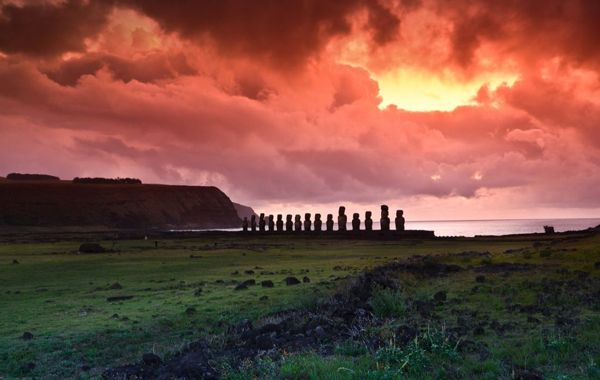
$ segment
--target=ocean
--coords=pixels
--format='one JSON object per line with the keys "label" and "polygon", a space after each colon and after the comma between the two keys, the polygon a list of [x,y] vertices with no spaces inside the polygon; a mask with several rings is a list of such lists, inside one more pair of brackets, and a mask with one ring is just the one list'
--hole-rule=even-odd
{"label": "ocean", "polygon": [[548,225],[553,226],[556,232],[560,232],[585,229],[600,225],[600,218],[584,218],[580,219],[511,219],[489,220],[464,220],[442,221],[406,221],[406,229],[414,229],[433,230],[437,236],[462,236],[471,237],[477,235],[500,235],[515,234],[538,233],[544,232],[543,226]]}
{"label": "ocean", "polygon": [[[453,236],[459,236],[472,237],[478,235],[502,235],[515,234],[538,233],[544,232],[543,226],[548,225],[553,226],[556,232],[560,232],[577,230],[581,230],[600,225],[600,218],[575,218],[571,219],[509,219],[487,220],[455,220],[433,221],[406,221],[405,229],[430,230],[434,231],[436,236],[444,237]],[[379,222],[374,221],[373,226],[374,229],[379,229]],[[224,231],[240,231],[241,227],[236,229],[221,229]],[[351,229],[351,224],[349,219],[347,227]],[[392,218],[392,229],[394,227]],[[364,228],[363,224],[360,228]],[[337,231],[337,224],[335,228]]]}

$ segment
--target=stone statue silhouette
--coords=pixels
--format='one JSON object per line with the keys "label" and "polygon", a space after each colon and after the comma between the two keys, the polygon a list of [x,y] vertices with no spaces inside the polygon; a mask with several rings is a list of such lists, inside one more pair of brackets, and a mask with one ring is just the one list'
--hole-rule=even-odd
{"label": "stone statue silhouette", "polygon": [[294,229],[294,230],[298,232],[298,231],[302,231],[302,227],[301,216],[297,214],[296,216],[295,214]]}
{"label": "stone statue silhouette", "polygon": [[360,224],[359,213],[355,213],[353,214],[352,225],[352,230],[355,231],[359,231],[360,229]]}
{"label": "stone statue silhouette", "polygon": [[381,231],[388,231],[390,230],[390,226],[389,209],[387,205],[381,205],[381,212],[380,227]]}
{"label": "stone statue silhouette", "polygon": [[244,217],[242,223],[242,228],[244,232],[247,232],[249,227],[249,222],[247,217]]}
{"label": "stone statue silhouette", "polygon": [[305,213],[304,228],[305,231],[311,231],[311,227],[312,223],[311,218],[311,214],[309,213]]}
{"label": "stone statue silhouette", "polygon": [[326,225],[326,231],[331,232],[334,230],[334,225],[333,214],[327,214]]}
{"label": "stone statue silhouette", "polygon": [[256,231],[257,226],[256,219],[256,215],[252,215],[251,218],[251,231],[254,232]]}
{"label": "stone statue silhouette", "polygon": [[265,220],[265,214],[263,213],[261,213],[259,217],[259,231],[264,232],[265,230],[266,223]]}
{"label": "stone statue silhouette", "polygon": [[346,231],[347,229],[346,225],[347,223],[347,217],[345,214],[345,208],[344,206],[340,206],[339,208],[338,215],[338,230],[341,231]]}
{"label": "stone statue silhouette", "polygon": [[322,229],[322,224],[321,215],[320,213],[316,213],[315,215],[314,226],[314,231],[316,231],[320,232]]}
{"label": "stone statue silhouette", "polygon": [[288,232],[292,232],[293,230],[293,225],[292,216],[291,214],[287,214],[286,217],[286,225],[285,223],[286,231]]}
{"label": "stone statue silhouette", "polygon": [[279,214],[277,215],[276,228],[278,232],[282,232],[283,230],[284,225],[283,221],[282,217],[283,218],[282,214]]}
{"label": "stone statue silhouette", "polygon": [[366,211],[365,216],[365,230],[370,231],[372,231],[373,222],[372,217],[372,212],[370,211]]}
{"label": "stone statue silhouette", "polygon": [[403,210],[398,210],[396,211],[395,226],[397,231],[405,231],[405,219],[403,216]]}
{"label": "stone statue silhouette", "polygon": [[274,217],[273,215],[269,215],[267,219],[268,221],[267,225],[268,227],[268,231],[273,232],[275,229]]}

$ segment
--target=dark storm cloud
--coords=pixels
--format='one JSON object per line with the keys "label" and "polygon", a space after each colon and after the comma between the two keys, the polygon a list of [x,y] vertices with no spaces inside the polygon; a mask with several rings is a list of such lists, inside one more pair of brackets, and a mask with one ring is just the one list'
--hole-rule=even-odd
{"label": "dark storm cloud", "polygon": [[391,41],[397,32],[399,21],[397,17],[377,1],[357,0],[289,0],[285,1],[275,0],[252,1],[220,0],[166,2],[161,0],[122,0],[121,5],[130,6],[156,20],[168,31],[175,32],[186,38],[195,39],[207,36],[216,41],[221,51],[227,54],[243,54],[266,59],[281,66],[298,64],[320,50],[332,37],[349,34],[352,28],[350,16],[358,11],[366,9],[369,13],[368,26],[376,43],[385,43]]}
{"label": "dark storm cloud", "polygon": [[21,6],[0,1],[0,51],[6,53],[20,53],[33,56],[48,57],[71,51],[84,51],[84,39],[93,36],[99,32],[105,23],[111,7],[111,1],[96,1],[68,0],[60,3],[37,2],[25,4]]}

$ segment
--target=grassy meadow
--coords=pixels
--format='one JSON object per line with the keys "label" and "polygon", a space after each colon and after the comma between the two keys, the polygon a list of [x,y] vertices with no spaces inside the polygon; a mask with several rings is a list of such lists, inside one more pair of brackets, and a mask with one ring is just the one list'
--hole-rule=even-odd
{"label": "grassy meadow", "polygon": [[[577,379],[600,378],[600,263],[600,234],[386,241],[346,240],[285,236],[255,237],[227,236],[169,240],[160,240],[156,249],[153,240],[99,241],[111,253],[77,254],[81,241],[0,243],[0,378],[100,378],[106,368],[139,361],[143,353],[153,352],[165,359],[195,340],[204,338],[217,342],[229,327],[246,318],[255,321],[275,312],[297,308],[314,308],[366,269],[425,254],[437,263],[457,264],[465,270],[445,276],[426,278],[409,273],[398,276],[399,290],[381,290],[369,301],[378,323],[350,340],[338,341],[330,354],[324,356],[313,350],[255,359],[234,367],[223,362],[220,373],[223,378],[326,379],[479,378],[518,378],[527,369],[551,379]],[[412,307],[420,301],[432,301],[440,291],[446,294],[429,317],[416,315]],[[395,335],[399,327],[410,323],[420,327],[418,335],[401,345]],[[274,287],[251,286],[246,290],[234,290],[238,283],[248,279],[273,281]],[[447,331],[460,326],[460,342],[468,341],[471,349],[460,349],[456,340],[447,340]],[[311,281],[287,287],[283,279],[289,276],[306,277]],[[516,269],[502,269],[501,263],[524,264]],[[375,336],[382,344],[373,347],[365,342]],[[116,296],[131,296],[124,300],[108,301]]]}

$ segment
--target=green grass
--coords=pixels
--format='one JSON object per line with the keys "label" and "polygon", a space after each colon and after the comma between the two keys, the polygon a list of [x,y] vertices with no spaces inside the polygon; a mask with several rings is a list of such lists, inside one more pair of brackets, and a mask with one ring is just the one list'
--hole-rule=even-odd
{"label": "green grass", "polygon": [[[342,286],[345,278],[377,265],[415,255],[434,255],[434,259],[467,267],[489,263],[512,262],[540,264],[545,266],[529,272],[513,272],[508,277],[487,273],[485,283],[475,283],[475,273],[467,271],[447,277],[421,279],[407,274],[401,280],[402,290],[379,290],[370,301],[376,315],[390,320],[390,331],[369,331],[387,342],[384,348],[374,352],[361,342],[348,342],[339,345],[329,357],[310,353],[290,355],[279,361],[252,362],[223,372],[228,378],[341,379],[450,378],[457,376],[484,378],[510,378],[510,364],[539,368],[551,378],[592,378],[600,374],[600,318],[592,306],[578,305],[580,323],[575,331],[561,335],[554,334],[552,320],[536,313],[540,325],[526,324],[526,315],[506,312],[506,299],[525,305],[534,302],[542,278],[562,278],[556,269],[583,270],[599,276],[593,264],[600,260],[600,237],[562,240],[555,236],[536,248],[531,237],[384,242],[275,237],[267,239],[211,238],[160,241],[159,248],[154,250],[154,241],[104,241],[102,246],[115,249],[113,254],[77,255],[78,241],[0,245],[0,378],[36,377],[41,378],[98,378],[106,367],[137,361],[145,351],[167,357],[191,341],[223,331],[227,326],[245,318],[256,319],[270,313],[295,307],[309,307]],[[486,327],[484,334],[475,338],[489,345],[490,356],[483,360],[456,351],[452,346],[443,344],[444,335],[435,335],[456,322],[455,310],[477,311],[487,319],[516,324],[518,328],[499,338]],[[438,290],[446,290],[449,300],[435,309],[442,319],[431,329],[435,336],[422,335],[407,347],[394,345],[392,329],[410,319],[407,300],[430,300]],[[252,287],[244,291],[234,291],[232,280],[250,279],[274,281],[275,288]],[[281,281],[289,275],[310,277],[311,283],[287,287]],[[490,258],[445,256],[464,251],[490,252]],[[132,294],[132,299],[120,302],[107,302],[106,297]],[[567,290],[554,302],[570,304],[572,295]],[[20,338],[25,331],[33,333],[34,339],[26,341]],[[37,364],[31,372],[21,367],[29,361]],[[506,249],[523,249],[518,253],[505,254]],[[108,289],[117,281],[123,289]]]}

